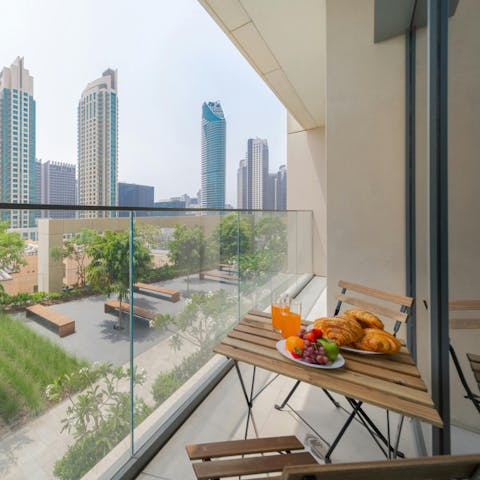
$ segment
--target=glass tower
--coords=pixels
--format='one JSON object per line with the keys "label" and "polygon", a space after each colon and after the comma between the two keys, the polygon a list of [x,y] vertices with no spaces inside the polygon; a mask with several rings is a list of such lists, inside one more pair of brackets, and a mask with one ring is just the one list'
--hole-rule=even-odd
{"label": "glass tower", "polygon": [[201,185],[202,189],[201,204],[202,208],[214,208],[223,209],[225,206],[225,179],[226,135],[226,123],[223,111],[219,102],[204,102],[202,108],[202,124],[201,128],[202,138],[201,173]]}
{"label": "glass tower", "polygon": [[[78,107],[78,173],[79,203],[83,205],[116,206],[118,202],[118,113],[117,82],[117,72],[108,68],[101,77],[88,84],[81,97]],[[82,212],[81,217],[98,217],[102,212],[92,211],[90,212]]]}
{"label": "glass tower", "polygon": [[[18,56],[10,67],[4,67],[0,74],[0,194],[1,202],[8,203],[34,203],[37,199],[36,184],[35,139],[36,115],[33,94],[33,78],[24,67],[24,59]],[[7,220],[11,228],[25,228],[35,226],[35,212],[26,210],[11,210],[2,213],[2,220]]]}

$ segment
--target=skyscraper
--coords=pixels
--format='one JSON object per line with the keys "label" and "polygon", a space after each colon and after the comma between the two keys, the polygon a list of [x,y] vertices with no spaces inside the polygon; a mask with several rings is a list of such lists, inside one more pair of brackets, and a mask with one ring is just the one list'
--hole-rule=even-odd
{"label": "skyscraper", "polygon": [[276,175],[275,180],[275,210],[287,210],[287,169],[286,165],[281,165]]}
{"label": "skyscraper", "polygon": [[[36,187],[35,144],[36,108],[33,96],[33,78],[24,67],[24,57],[17,57],[10,67],[4,67],[0,74],[0,197],[2,202],[9,203],[34,203],[36,199]],[[7,220],[11,228],[22,228],[34,226],[35,220],[35,212],[26,210],[11,210],[2,213],[2,219]]]}
{"label": "skyscraper", "polygon": [[[119,206],[138,207],[154,207],[154,186],[142,185],[120,182],[118,183],[119,201]],[[138,211],[135,216],[149,216],[150,212]],[[129,216],[129,212],[120,212],[119,217],[125,217]]]}
{"label": "skyscraper", "polygon": [[248,207],[247,171],[247,163],[246,158],[240,161],[239,167],[237,171],[237,208],[242,209],[247,209]]}
{"label": "skyscraper", "polygon": [[223,111],[219,102],[204,102],[202,108],[202,113],[201,134],[202,142],[201,165],[201,187],[202,193],[201,206],[204,208],[216,208],[223,209],[225,205],[225,173],[226,141],[226,123]]}
{"label": "skyscraper", "polygon": [[[118,189],[117,185],[118,171],[118,109],[117,86],[117,72],[111,69],[104,71],[103,76],[89,83],[83,92],[78,107],[78,170],[79,204],[84,205],[117,206],[118,201]],[[92,217],[103,216],[98,211],[82,212],[82,217]]]}
{"label": "skyscraper", "polygon": [[267,202],[269,163],[269,157],[268,144],[266,139],[254,138],[256,139],[248,139],[247,158],[248,208],[255,209],[264,209]]}
{"label": "skyscraper", "polygon": [[[48,204],[71,205],[76,205],[76,168],[74,164],[47,161],[41,164],[41,204]],[[51,210],[49,211],[42,211],[42,217],[51,218],[75,218],[75,211],[59,210]]]}

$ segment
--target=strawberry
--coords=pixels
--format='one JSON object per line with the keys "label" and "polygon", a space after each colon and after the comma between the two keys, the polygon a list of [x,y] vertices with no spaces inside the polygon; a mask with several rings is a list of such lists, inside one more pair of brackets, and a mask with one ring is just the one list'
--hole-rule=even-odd
{"label": "strawberry", "polygon": [[311,331],[306,334],[305,333],[304,339],[309,341],[312,342],[316,342],[317,336]]}
{"label": "strawberry", "polygon": [[319,338],[322,337],[323,333],[320,329],[313,328],[311,331],[311,333],[312,333],[317,337],[315,338]]}

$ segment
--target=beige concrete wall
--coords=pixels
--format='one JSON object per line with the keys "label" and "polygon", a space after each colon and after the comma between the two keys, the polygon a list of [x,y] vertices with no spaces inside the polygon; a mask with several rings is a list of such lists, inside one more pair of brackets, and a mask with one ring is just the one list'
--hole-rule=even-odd
{"label": "beige concrete wall", "polygon": [[[325,276],[327,272],[326,252],[327,248],[326,197],[326,168],[325,145],[325,131],[323,127],[305,131],[290,114],[288,116],[287,156],[288,160],[287,193],[287,208],[294,210],[313,210],[312,224],[313,260],[313,272],[317,275]],[[297,267],[303,273],[309,271],[307,266],[308,260],[304,258]],[[309,234],[309,228],[299,228],[299,235]],[[301,248],[301,252],[306,252],[305,248]],[[289,254],[289,259],[294,258]]]}
{"label": "beige concrete wall", "polygon": [[332,313],[338,280],[345,279],[401,294],[405,293],[404,184],[404,104],[405,100],[404,71],[404,38],[400,37],[378,44],[373,44],[374,0],[327,0],[327,114],[326,141],[327,163],[327,216],[328,309]]}
{"label": "beige concrete wall", "polygon": [[[477,23],[480,13],[480,3],[476,0],[463,0],[458,6],[455,15],[449,20],[449,125],[448,151],[449,171],[449,300],[480,299],[480,254],[480,198],[478,194],[478,180],[480,176],[480,137],[479,133],[480,119],[480,34]],[[420,363],[422,370],[429,375],[429,338],[430,334],[428,312],[423,305],[423,298],[429,305],[428,262],[428,193],[426,172],[428,167],[427,130],[427,85],[426,69],[427,55],[427,30],[423,29],[417,33],[417,114],[416,118],[417,150],[417,207],[418,307],[418,331]],[[480,417],[471,403],[463,398],[464,393],[455,370],[451,366],[451,412],[452,422],[480,432]],[[480,329],[472,330],[451,330],[450,337],[462,364],[463,370],[471,386],[475,389],[476,384],[465,356],[465,352],[479,353]],[[456,317],[479,317],[478,313],[468,314],[451,314]]]}

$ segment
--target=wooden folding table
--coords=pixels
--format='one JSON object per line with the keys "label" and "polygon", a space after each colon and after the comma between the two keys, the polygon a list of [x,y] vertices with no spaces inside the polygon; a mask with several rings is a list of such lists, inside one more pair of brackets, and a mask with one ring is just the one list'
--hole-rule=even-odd
{"label": "wooden folding table", "polygon": [[[396,456],[400,434],[404,416],[411,417],[441,428],[443,424],[417,368],[408,350],[404,347],[397,354],[373,355],[364,355],[341,351],[346,363],[343,367],[336,369],[326,369],[314,368],[297,363],[279,353],[276,348],[276,344],[282,337],[272,329],[270,315],[262,312],[251,311],[231,330],[220,344],[215,347],[214,351],[234,360],[248,407],[247,429],[253,401],[259,395],[253,392],[253,376],[250,392],[248,392],[237,362],[242,362],[257,367],[335,392],[346,397],[353,409],[346,423],[335,439],[325,457],[327,463],[333,450],[355,416],[359,419],[373,437],[380,438],[387,447],[387,451],[382,449],[387,457]],[[390,435],[384,436],[362,409],[363,402],[400,414],[402,419],[398,427],[396,439],[392,446]]]}

